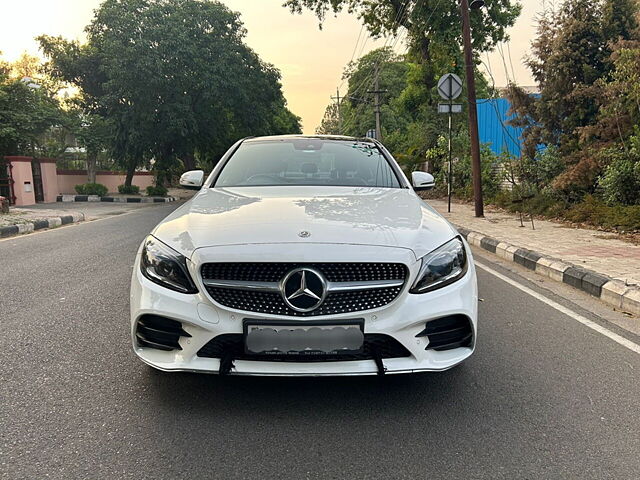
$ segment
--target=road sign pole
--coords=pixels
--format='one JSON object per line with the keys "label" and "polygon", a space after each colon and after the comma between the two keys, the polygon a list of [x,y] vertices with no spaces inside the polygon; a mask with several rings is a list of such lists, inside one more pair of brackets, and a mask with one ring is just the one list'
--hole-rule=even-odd
{"label": "road sign pole", "polygon": [[439,113],[448,113],[448,155],[449,159],[448,166],[448,212],[451,213],[451,205],[453,189],[453,171],[452,148],[452,117],[453,113],[458,113],[462,111],[460,103],[454,105],[453,100],[459,97],[462,92],[462,81],[456,74],[450,73],[441,77],[437,85],[438,92],[443,99],[448,102],[445,104],[439,104],[438,109]]}
{"label": "road sign pole", "polygon": [[452,101],[449,102],[448,127],[449,138],[448,147],[449,162],[448,181],[448,212],[451,213],[451,204],[453,187],[452,183],[453,179],[452,151],[452,116],[453,108]]}

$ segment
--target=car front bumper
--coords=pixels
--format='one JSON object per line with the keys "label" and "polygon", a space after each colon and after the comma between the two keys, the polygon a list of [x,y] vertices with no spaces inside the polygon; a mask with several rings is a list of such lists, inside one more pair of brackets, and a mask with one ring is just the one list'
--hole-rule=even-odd
{"label": "car front bumper", "polygon": [[[326,262],[355,261],[400,261],[409,267],[409,280],[402,292],[391,304],[378,309],[338,315],[292,318],[301,321],[313,321],[364,319],[365,334],[386,334],[399,342],[410,352],[409,356],[383,359],[384,373],[392,374],[447,370],[467,359],[475,349],[477,326],[477,293],[476,276],[472,258],[469,250],[469,269],[462,279],[444,288],[424,294],[411,294],[407,291],[417,275],[420,263],[407,249],[383,247],[342,246],[339,250],[319,245],[314,252]],[[216,304],[207,294],[197,272],[202,263],[222,258],[226,261],[248,261],[248,248],[215,247],[197,250],[188,265],[201,293],[190,295],[174,292],[150,281],[140,273],[140,254],[136,257],[132,278],[130,299],[131,309],[131,335],[135,353],[144,362],[159,370],[216,373],[220,371],[221,359],[200,357],[197,352],[212,339],[223,334],[242,334],[244,320],[293,320],[289,317],[233,310]],[[375,360],[323,361],[274,361],[233,359],[233,366],[229,373],[237,375],[280,376],[325,376],[374,375],[381,372]],[[417,337],[429,321],[453,315],[463,315],[470,320],[473,336],[472,345],[444,351],[428,349],[429,337]],[[180,322],[190,337],[179,337],[180,350],[164,351],[140,346],[136,338],[137,321],[144,315],[157,315]],[[296,246],[286,249],[286,257],[277,246],[265,246],[262,258],[291,262],[308,261],[308,253]]]}

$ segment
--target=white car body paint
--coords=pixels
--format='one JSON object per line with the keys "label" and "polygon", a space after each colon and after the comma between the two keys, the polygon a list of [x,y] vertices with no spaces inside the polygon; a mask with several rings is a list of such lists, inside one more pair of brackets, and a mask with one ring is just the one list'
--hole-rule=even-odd
{"label": "white car body paint", "polygon": [[[386,374],[446,370],[462,362],[474,352],[476,339],[478,296],[474,263],[468,244],[463,240],[469,264],[464,276],[450,285],[427,293],[415,294],[409,292],[419,273],[422,257],[458,236],[457,231],[432,208],[422,201],[396,165],[402,188],[315,186],[252,186],[228,188],[210,188],[228,153],[194,197],[171,214],[153,230],[152,235],[185,257],[189,272],[198,290],[195,294],[177,293],[151,281],[141,273],[141,246],[134,266],[131,285],[131,334],[135,353],[145,362],[160,370],[218,373],[222,360],[198,356],[198,350],[220,334],[243,334],[243,319],[310,322],[364,319],[364,333],[388,335],[405,347],[411,355],[395,358],[384,358],[383,363]],[[401,291],[395,299],[382,307],[360,311],[299,317],[254,312],[230,308],[215,301],[204,285],[200,269],[204,263],[265,262],[303,264],[330,263],[402,263],[408,272]],[[233,359],[233,367],[229,373],[244,375],[313,376],[324,375],[370,375],[382,373],[373,359],[338,361],[274,361]],[[159,315],[179,322],[190,337],[179,337],[180,350],[164,351],[141,346],[136,338],[137,322],[144,315]],[[469,345],[442,351],[428,349],[429,338],[415,336],[424,330],[427,322],[453,315],[465,316],[471,328],[473,339]],[[394,161],[385,150],[388,162]]]}

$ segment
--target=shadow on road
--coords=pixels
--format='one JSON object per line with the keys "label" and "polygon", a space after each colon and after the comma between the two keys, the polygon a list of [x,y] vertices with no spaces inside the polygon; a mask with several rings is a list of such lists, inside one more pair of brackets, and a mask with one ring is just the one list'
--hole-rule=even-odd
{"label": "shadow on road", "polygon": [[148,369],[149,388],[164,408],[191,409],[210,411],[213,406],[230,412],[237,410],[238,414],[246,415],[248,408],[273,414],[288,412],[293,408],[312,409],[316,415],[343,413],[355,409],[393,408],[397,411],[415,408],[416,397],[420,398],[420,404],[422,408],[432,404],[442,406],[442,402],[450,402],[454,392],[464,388],[471,381],[463,365],[445,372],[410,375],[390,375],[382,378],[374,377],[328,377],[306,378],[256,377],[221,377],[213,375],[185,373],[169,374]]}

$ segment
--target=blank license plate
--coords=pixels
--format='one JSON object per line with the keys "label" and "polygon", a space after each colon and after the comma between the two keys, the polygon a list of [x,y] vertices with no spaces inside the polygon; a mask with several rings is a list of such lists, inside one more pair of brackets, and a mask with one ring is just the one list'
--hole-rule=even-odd
{"label": "blank license plate", "polygon": [[360,353],[362,349],[364,338],[362,321],[355,321],[347,323],[285,323],[281,324],[274,322],[257,323],[245,320],[245,352],[251,354],[274,355],[334,355]]}

